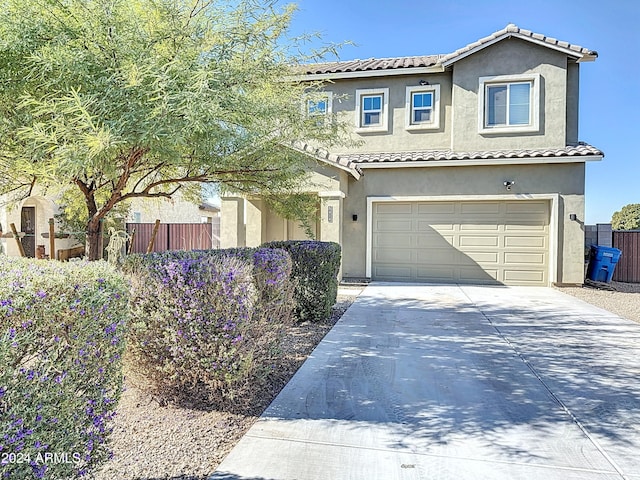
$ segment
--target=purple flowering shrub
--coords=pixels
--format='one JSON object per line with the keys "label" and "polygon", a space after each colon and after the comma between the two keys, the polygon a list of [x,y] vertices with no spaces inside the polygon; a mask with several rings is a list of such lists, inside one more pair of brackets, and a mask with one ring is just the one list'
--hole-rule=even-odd
{"label": "purple flowering shrub", "polygon": [[341,248],[339,244],[332,242],[325,242],[310,240],[302,241],[292,240],[290,241],[277,241],[264,243],[262,247],[274,249],[284,249],[290,254],[292,261],[292,276],[295,286],[296,317],[301,321],[309,320],[319,322],[328,318],[331,314],[331,307],[335,304],[337,297],[338,280],[337,276],[340,268],[341,254]]}
{"label": "purple flowering shrub", "polygon": [[263,380],[269,373],[272,357],[277,354],[281,330],[291,317],[293,288],[289,280],[291,261],[287,253],[249,249],[174,252],[132,256],[125,264],[125,270],[132,276],[131,322],[128,347],[133,369],[147,381],[141,386],[166,399],[179,401],[196,398],[219,407],[227,406],[249,391],[252,382]]}
{"label": "purple flowering shrub", "polygon": [[129,286],[124,277],[104,262],[78,263],[47,262],[0,256],[0,478],[77,478],[89,475],[111,455],[106,442],[113,428],[110,423],[122,390],[122,360],[124,331],[127,312]]}

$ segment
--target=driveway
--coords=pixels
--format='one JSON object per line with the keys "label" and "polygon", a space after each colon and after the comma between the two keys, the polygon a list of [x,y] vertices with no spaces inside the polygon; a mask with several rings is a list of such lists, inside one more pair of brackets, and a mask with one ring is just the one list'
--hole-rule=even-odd
{"label": "driveway", "polygon": [[375,283],[368,286],[261,417],[218,468],[212,479],[266,480],[521,479],[640,479],[640,326],[550,288],[387,284]]}

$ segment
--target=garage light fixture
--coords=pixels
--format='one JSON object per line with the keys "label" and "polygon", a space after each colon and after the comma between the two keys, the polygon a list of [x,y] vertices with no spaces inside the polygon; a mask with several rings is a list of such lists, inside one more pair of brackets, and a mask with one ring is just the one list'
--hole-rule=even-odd
{"label": "garage light fixture", "polygon": [[515,180],[506,180],[508,181],[504,181],[503,184],[505,186],[506,190],[511,190],[512,186],[516,184]]}

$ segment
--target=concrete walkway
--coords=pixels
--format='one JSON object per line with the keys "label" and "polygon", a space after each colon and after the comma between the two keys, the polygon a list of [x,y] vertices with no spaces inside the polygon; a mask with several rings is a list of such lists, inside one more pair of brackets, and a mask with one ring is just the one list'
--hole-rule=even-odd
{"label": "concrete walkway", "polygon": [[520,479],[569,480],[640,479],[640,326],[549,288],[377,284],[369,285],[262,416],[219,467],[211,479],[268,480]]}

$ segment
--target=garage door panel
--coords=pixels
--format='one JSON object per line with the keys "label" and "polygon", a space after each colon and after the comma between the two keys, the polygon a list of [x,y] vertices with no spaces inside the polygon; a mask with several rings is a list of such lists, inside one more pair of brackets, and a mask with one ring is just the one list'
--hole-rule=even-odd
{"label": "garage door panel", "polygon": [[549,245],[549,202],[524,200],[520,201],[459,202],[395,202],[373,204],[372,273],[374,279],[388,280],[478,283],[498,283],[532,285],[548,285]]}
{"label": "garage door panel", "polygon": [[410,264],[414,263],[413,259],[412,250],[408,249],[380,249],[376,251],[375,258],[375,262],[386,263],[403,263]]}
{"label": "garage door panel", "polygon": [[465,263],[473,262],[477,264],[497,264],[499,261],[499,253],[495,252],[465,252],[467,253],[462,255],[467,257],[467,262],[462,261]]}
{"label": "garage door panel", "polygon": [[546,223],[542,222],[521,222],[517,224],[508,224],[504,225],[504,230],[507,232],[516,232],[520,231],[531,232],[539,232],[544,233],[548,231],[548,227]]}
{"label": "garage door panel", "polygon": [[542,248],[546,248],[546,237],[538,236],[513,236],[509,235],[504,237],[505,247],[517,247]]}
{"label": "garage door panel", "polygon": [[417,230],[421,232],[429,232],[433,231],[438,232],[451,232],[455,230],[455,225],[452,223],[442,223],[432,222],[425,220],[421,219],[417,221]]}
{"label": "garage door panel", "polygon": [[417,212],[419,215],[442,214],[446,214],[451,215],[455,213],[455,208],[456,204],[453,202],[439,202],[435,203],[417,203]]}
{"label": "garage door panel", "polygon": [[416,268],[416,280],[421,281],[435,281],[450,282],[455,281],[456,277],[454,269],[451,267],[422,267],[420,266]]}
{"label": "garage door panel", "polygon": [[500,226],[493,223],[486,223],[482,224],[478,223],[467,223],[459,225],[459,231],[483,231],[496,232],[500,230]]}
{"label": "garage door panel", "polygon": [[373,245],[376,247],[409,248],[412,247],[414,238],[412,235],[408,234],[384,233],[386,234],[375,234],[373,237]]}
{"label": "garage door panel", "polygon": [[378,220],[376,223],[376,230],[380,232],[412,232],[412,220]]}
{"label": "garage door panel", "polygon": [[515,284],[526,284],[539,285],[544,282],[545,276],[544,272],[537,270],[524,270],[520,269],[516,270],[509,269],[504,271],[505,282]]}
{"label": "garage door panel", "polygon": [[389,214],[396,215],[407,214],[411,214],[413,208],[412,203],[388,202],[376,204],[376,214]]}
{"label": "garage door panel", "polygon": [[548,208],[548,203],[544,201],[527,201],[525,202],[520,201],[516,202],[505,202],[505,209],[507,214],[515,214],[519,216],[524,215],[538,215],[544,217],[548,216],[549,209]]}
{"label": "garage door panel", "polygon": [[468,268],[462,267],[459,271],[459,280],[464,283],[497,283],[497,280],[499,272],[498,269],[484,269],[476,267],[477,268]]}
{"label": "garage door panel", "polygon": [[494,215],[500,213],[500,202],[462,202],[460,205],[460,211],[463,216],[468,214],[472,216],[479,215]]}
{"label": "garage door panel", "polygon": [[452,265],[456,263],[458,259],[458,254],[456,250],[449,247],[450,248],[445,248],[418,250],[416,258],[417,263],[424,263],[430,265]]}
{"label": "garage door panel", "polygon": [[413,276],[411,267],[407,266],[406,267],[395,265],[377,265],[374,272],[376,278],[380,279],[384,279],[403,280],[411,281]]}
{"label": "garage door panel", "polygon": [[496,235],[490,236],[466,235],[459,235],[459,243],[460,247],[498,247],[499,243],[499,239]]}
{"label": "garage door panel", "polygon": [[546,265],[546,254],[544,253],[505,252],[505,264],[523,264]]}
{"label": "garage door panel", "polygon": [[441,235],[437,233],[431,234],[424,234],[416,236],[416,246],[419,248],[450,248],[450,246],[454,244],[454,235]]}

